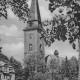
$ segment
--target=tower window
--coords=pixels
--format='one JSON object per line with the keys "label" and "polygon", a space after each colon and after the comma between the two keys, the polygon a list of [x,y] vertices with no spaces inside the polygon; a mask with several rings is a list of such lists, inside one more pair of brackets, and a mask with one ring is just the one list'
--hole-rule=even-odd
{"label": "tower window", "polygon": [[42,53],[42,45],[40,43],[40,50]]}
{"label": "tower window", "polygon": [[29,44],[29,51],[32,51],[32,44]]}
{"label": "tower window", "polygon": [[33,38],[33,34],[29,34],[29,39],[32,39]]}
{"label": "tower window", "polygon": [[34,38],[33,37],[33,35],[30,35],[30,39]]}

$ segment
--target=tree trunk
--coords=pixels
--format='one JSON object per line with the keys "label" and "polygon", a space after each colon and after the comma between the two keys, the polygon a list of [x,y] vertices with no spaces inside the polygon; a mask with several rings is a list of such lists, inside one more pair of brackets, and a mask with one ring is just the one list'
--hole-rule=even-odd
{"label": "tree trunk", "polygon": [[78,46],[79,44],[78,48],[79,52],[79,71],[78,76],[78,80],[80,80],[80,36],[78,40]]}

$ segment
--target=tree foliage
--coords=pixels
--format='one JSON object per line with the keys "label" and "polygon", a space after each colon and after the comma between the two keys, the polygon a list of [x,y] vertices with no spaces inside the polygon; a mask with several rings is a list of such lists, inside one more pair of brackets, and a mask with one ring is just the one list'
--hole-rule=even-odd
{"label": "tree foliage", "polygon": [[31,55],[27,56],[27,57],[25,61],[25,66],[26,64],[25,69],[25,80],[29,78],[32,78],[35,73],[36,69],[36,60],[35,55]]}
{"label": "tree foliage", "polygon": [[58,76],[59,66],[59,59],[54,58],[50,60],[50,66],[49,64],[50,69],[49,69],[51,73],[52,80],[54,79],[57,80]]}
{"label": "tree foliage", "polygon": [[27,0],[9,0],[9,5],[10,5],[12,10],[14,13],[19,19],[25,21],[23,22],[27,21],[28,13],[29,15],[29,10],[27,2]]}
{"label": "tree foliage", "polygon": [[40,73],[44,73],[45,71],[45,65],[43,59],[42,60],[41,55],[33,54],[31,55],[30,55],[26,58],[25,63],[26,67],[25,68],[25,76],[26,74],[25,79],[32,78],[37,74],[40,72]]}
{"label": "tree foliage", "polygon": [[23,77],[24,71],[22,68],[22,66],[20,62],[15,59],[13,58],[15,57],[11,57],[9,61],[10,65],[13,66],[14,72],[15,70],[15,76],[16,80],[23,80],[23,79],[24,75]]}
{"label": "tree foliage", "polygon": [[34,79],[35,80],[45,80],[46,78],[45,74],[40,72],[39,72],[35,74]]}
{"label": "tree foliage", "polygon": [[[40,67],[39,66],[43,65],[44,64],[37,63],[36,57],[33,55],[32,55],[28,56],[28,58],[26,60],[26,65],[25,70],[24,68],[26,78],[24,79],[27,80],[25,79],[32,80],[38,80],[38,79],[42,80],[46,79],[49,80],[47,79],[52,80],[56,79],[55,80],[59,79],[60,80],[64,80],[65,76],[66,77],[70,80],[74,80],[72,79],[77,80],[78,78],[78,72],[79,68],[78,61],[76,58],[77,57],[71,57],[73,58],[69,59],[67,57],[62,61],[62,65],[59,65],[59,59],[58,58],[60,57],[54,58],[53,57],[50,61],[50,64],[46,66],[45,71],[41,70],[45,68],[44,67]],[[37,67],[38,67],[39,67],[38,69]]]}
{"label": "tree foliage", "polygon": [[[80,2],[76,0],[49,0],[49,11],[50,9],[51,13],[55,13],[54,12],[58,7],[59,9],[59,13],[61,14],[57,15],[54,15],[56,16],[51,18],[53,19],[49,22],[51,26],[51,30],[49,27],[46,31],[47,33],[47,38],[45,40],[48,45],[52,45],[50,44],[53,43],[56,39],[60,41],[60,40],[65,41],[65,40],[69,40],[69,43],[72,44],[72,45],[75,50],[75,45],[74,40],[75,42],[78,38],[79,40],[80,34],[79,35],[80,31],[80,16],[79,18],[80,12]],[[66,14],[63,14],[63,9],[64,8],[66,8],[66,12],[67,10]],[[60,7],[64,7],[62,8]]]}
{"label": "tree foliage", "polygon": [[60,76],[62,80],[64,80],[65,76],[66,77],[70,80],[77,80],[78,78],[78,68],[79,70],[78,61],[76,58],[76,57],[72,56],[74,57],[71,57],[71,59],[68,59],[67,57],[62,61],[62,65],[61,66],[59,69],[59,76]]}
{"label": "tree foliage", "polygon": [[7,20],[7,10],[6,12],[7,5],[7,1],[5,0],[0,0],[0,17],[2,17],[2,16],[6,18]]}
{"label": "tree foliage", "polygon": [[21,20],[25,22],[27,21],[28,13],[29,15],[29,10],[27,2],[27,0],[0,0],[0,17],[2,17],[2,16],[6,18],[7,20],[7,8],[11,7],[12,10],[17,17]]}
{"label": "tree foliage", "polygon": [[[62,61],[62,63],[60,66],[57,58],[55,61],[55,59],[51,59],[50,63],[48,67],[48,72],[47,70],[48,73],[48,77],[50,78],[48,79],[55,80],[53,79],[58,80],[59,79],[60,80],[64,80],[64,78],[68,78],[70,80],[78,80],[78,76],[79,72],[78,73],[79,69],[79,64],[77,58],[73,56],[73,58],[72,56],[69,60],[66,56]],[[51,73],[51,76],[49,76],[50,75]]]}
{"label": "tree foliage", "polygon": [[78,77],[78,72],[79,68],[78,61],[76,58],[77,57],[72,57],[70,60],[70,79],[72,80],[72,79],[76,80]]}
{"label": "tree foliage", "polygon": [[70,69],[70,63],[67,57],[66,56],[65,60],[63,60],[60,73],[61,73],[63,77],[68,77],[69,79],[70,75],[70,71],[69,73]]}

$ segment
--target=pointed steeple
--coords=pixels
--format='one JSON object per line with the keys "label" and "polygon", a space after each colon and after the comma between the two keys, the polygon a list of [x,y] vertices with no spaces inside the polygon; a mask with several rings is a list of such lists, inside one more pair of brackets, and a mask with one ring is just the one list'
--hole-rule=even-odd
{"label": "pointed steeple", "polygon": [[39,7],[38,0],[32,0],[30,11],[31,11],[30,14],[29,21],[32,20],[36,20],[41,21],[40,11]]}
{"label": "pointed steeple", "polygon": [[42,26],[41,20],[40,11],[39,7],[38,0],[32,0],[32,1],[30,9],[30,17],[29,15],[27,26],[24,30],[25,31],[35,29],[41,29],[43,31],[44,30]]}

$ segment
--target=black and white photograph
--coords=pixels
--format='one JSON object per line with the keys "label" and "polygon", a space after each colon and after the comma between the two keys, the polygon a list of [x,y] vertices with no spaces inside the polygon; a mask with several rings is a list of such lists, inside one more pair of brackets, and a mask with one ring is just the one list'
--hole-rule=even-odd
{"label": "black and white photograph", "polygon": [[0,0],[0,80],[80,80],[80,0]]}

